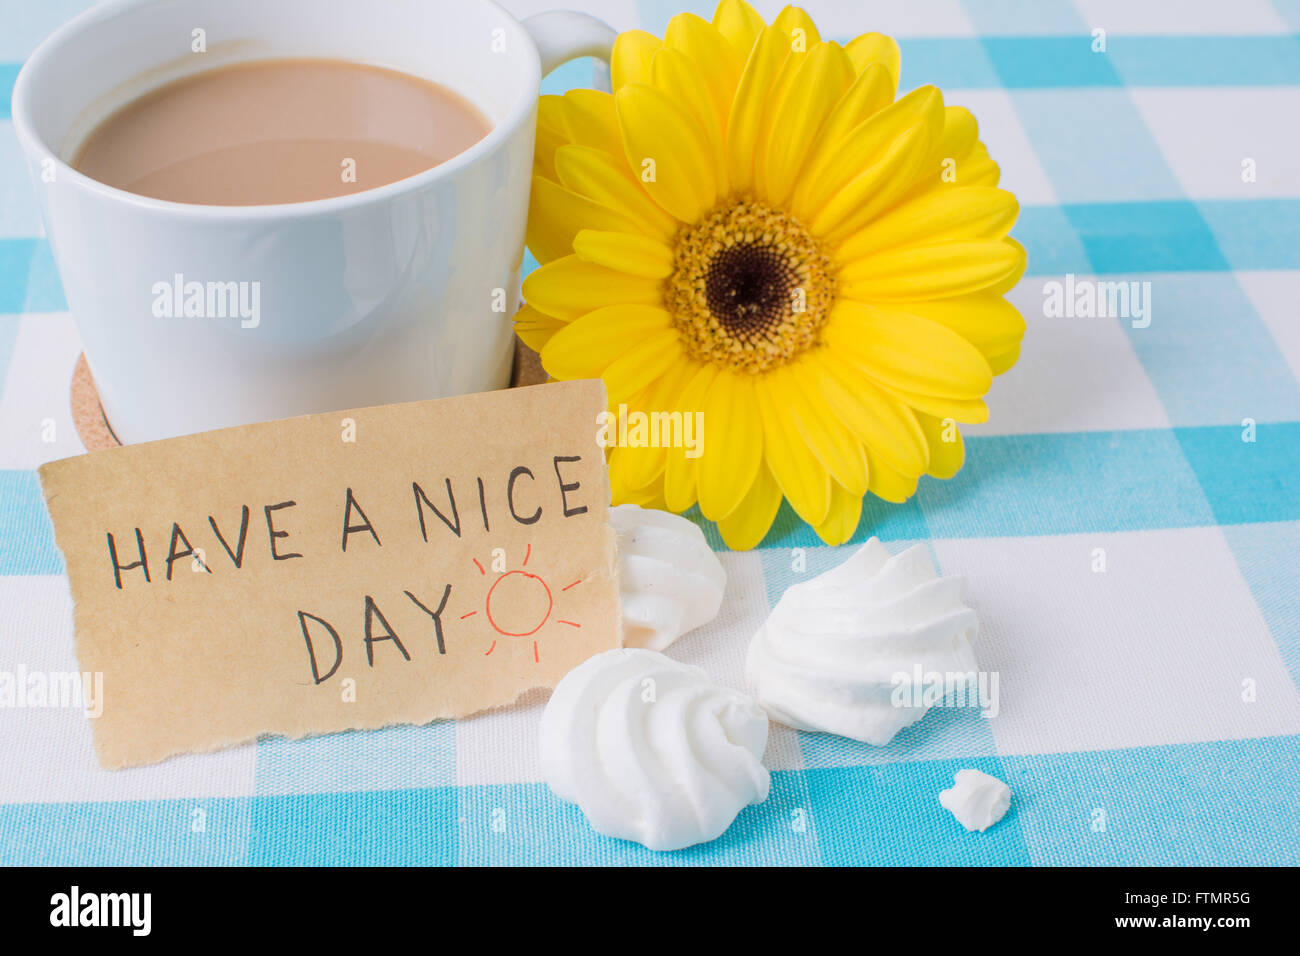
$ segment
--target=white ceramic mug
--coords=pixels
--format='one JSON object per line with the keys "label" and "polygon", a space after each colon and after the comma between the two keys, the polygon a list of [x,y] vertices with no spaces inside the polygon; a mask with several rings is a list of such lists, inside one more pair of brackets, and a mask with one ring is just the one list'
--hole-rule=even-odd
{"label": "white ceramic mug", "polygon": [[[121,441],[130,443],[299,414],[473,392],[508,385],[540,79],[561,62],[580,56],[608,57],[615,32],[589,15],[561,12],[539,14],[521,23],[488,0],[131,0],[95,6],[56,31],[26,62],[15,84],[12,118],[41,198],[48,236],[108,421]],[[114,110],[154,88],[199,71],[238,62],[288,56],[330,57],[379,65],[439,82],[473,101],[494,126],[485,139],[441,165],[390,185],[335,198],[283,205],[228,207],[183,204],[142,197],[91,180],[67,165],[88,134]],[[160,291],[178,283],[186,297],[200,287],[213,292],[203,317],[165,317]],[[232,291],[245,293],[237,309]]]}

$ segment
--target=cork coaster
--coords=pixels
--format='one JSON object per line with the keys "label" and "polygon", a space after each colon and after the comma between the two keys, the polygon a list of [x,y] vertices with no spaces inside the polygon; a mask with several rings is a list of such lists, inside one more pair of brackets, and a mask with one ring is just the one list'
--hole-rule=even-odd
{"label": "cork coaster", "polygon": [[74,370],[71,383],[70,406],[75,427],[87,451],[94,451],[117,446],[121,444],[107,422],[100,404],[98,394],[83,352],[78,358]]}
{"label": "cork coaster", "polygon": [[[73,420],[78,433],[87,451],[96,451],[121,445],[103,411],[94,381],[83,352],[78,358],[71,381],[70,402]],[[548,380],[536,353],[516,339],[511,388],[543,383]]]}

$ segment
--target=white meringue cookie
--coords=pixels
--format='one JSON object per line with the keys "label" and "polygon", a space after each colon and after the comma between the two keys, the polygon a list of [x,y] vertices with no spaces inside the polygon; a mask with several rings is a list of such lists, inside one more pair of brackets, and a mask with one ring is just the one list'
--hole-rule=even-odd
{"label": "white meringue cookie", "polygon": [[623,648],[597,654],[569,672],[557,686],[544,711],[540,731],[540,755],[544,779],[558,797],[579,806],[594,829],[609,836],[635,841],[653,850],[675,850],[718,838],[745,806],[763,802],[769,793],[770,775],[760,762],[766,743],[769,721],[759,708],[742,693],[714,684],[700,668],[685,665],[651,650]]}
{"label": "white meringue cookie", "polygon": [[896,704],[897,676],[915,671],[970,674],[978,669],[971,644],[978,631],[978,617],[962,600],[963,579],[938,577],[924,546],[917,545],[893,557],[874,537],[844,563],[814,579],[789,587],[751,642],[746,663],[747,680],[756,698],[772,719],[800,730],[824,731],[880,746],[887,745],[900,730],[923,717],[930,706],[911,697]]}
{"label": "white meringue cookie", "polygon": [[719,611],[726,582],[725,571],[697,525],[678,515],[627,503],[610,509],[610,521],[616,532],[620,566],[619,574],[625,646],[663,650],[684,634],[714,619]]}
{"label": "white meringue cookie", "polygon": [[997,778],[976,769],[969,768],[958,771],[954,776],[955,786],[940,793],[939,801],[967,830],[983,832],[1002,818],[1008,810],[1012,792],[1007,784]]}

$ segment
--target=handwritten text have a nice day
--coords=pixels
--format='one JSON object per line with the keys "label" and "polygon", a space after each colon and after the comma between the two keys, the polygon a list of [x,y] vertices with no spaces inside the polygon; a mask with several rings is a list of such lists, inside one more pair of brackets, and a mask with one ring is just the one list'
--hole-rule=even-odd
{"label": "handwritten text have a nice day", "polygon": [[[287,499],[262,504],[260,522],[249,504],[242,505],[238,519],[207,515],[207,529],[192,538],[178,520],[172,522],[163,560],[149,557],[158,553],[159,541],[149,541],[139,526],[122,538],[108,530],[105,535],[109,568],[117,590],[161,585],[187,569],[200,574],[243,571],[248,547],[264,547],[271,561],[282,562],[310,558],[295,548],[294,519],[295,500]],[[552,476],[521,465],[512,468],[498,487],[492,488],[479,476],[467,487],[454,487],[450,477],[430,493],[417,480],[410,483],[409,522],[418,528],[422,542],[437,545],[439,535],[463,536],[481,530],[486,534],[503,521],[527,527],[551,518],[563,520],[587,513],[581,483],[571,477],[583,458],[578,455],[554,455],[550,461]],[[299,607],[297,615],[313,680],[319,685],[334,676],[344,658],[343,642],[336,623],[311,610]],[[339,495],[337,550],[357,552],[359,538],[371,548],[382,548],[387,531],[368,518],[364,504],[350,486]],[[406,662],[412,660],[409,650],[372,594],[364,594],[362,640],[368,666],[375,667],[375,645],[387,641]],[[445,583],[440,593],[419,594],[403,588],[407,604],[431,632],[439,654],[447,654],[443,613],[452,594],[452,583]],[[203,546],[209,529],[212,546]]]}

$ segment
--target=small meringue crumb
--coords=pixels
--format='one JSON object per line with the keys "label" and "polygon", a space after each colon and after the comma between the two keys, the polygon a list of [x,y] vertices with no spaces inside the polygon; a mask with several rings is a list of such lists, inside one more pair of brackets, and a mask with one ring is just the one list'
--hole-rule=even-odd
{"label": "small meringue crumb", "polygon": [[1004,782],[979,770],[970,768],[958,771],[954,776],[955,786],[940,793],[939,801],[967,830],[983,832],[998,822],[1008,811],[1012,791]]}

